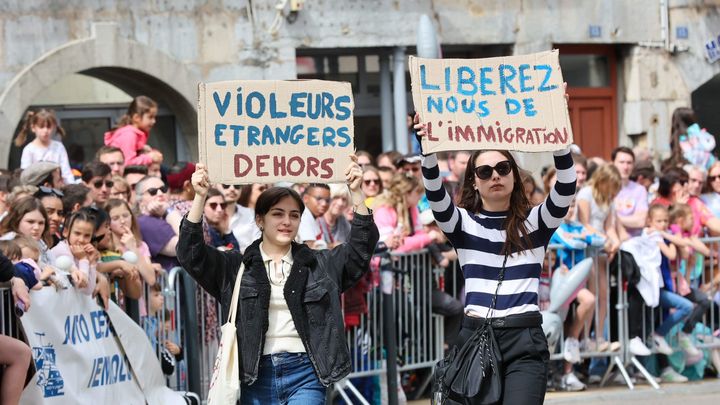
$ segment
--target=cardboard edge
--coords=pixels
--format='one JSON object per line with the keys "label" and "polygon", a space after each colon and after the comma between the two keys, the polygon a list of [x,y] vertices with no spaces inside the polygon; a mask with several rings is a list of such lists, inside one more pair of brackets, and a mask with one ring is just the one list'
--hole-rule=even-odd
{"label": "cardboard edge", "polygon": [[198,161],[206,165],[207,167],[207,149],[205,135],[205,119],[206,111],[204,101],[205,103],[206,91],[206,84],[202,82],[198,82],[198,89],[197,115],[198,123]]}

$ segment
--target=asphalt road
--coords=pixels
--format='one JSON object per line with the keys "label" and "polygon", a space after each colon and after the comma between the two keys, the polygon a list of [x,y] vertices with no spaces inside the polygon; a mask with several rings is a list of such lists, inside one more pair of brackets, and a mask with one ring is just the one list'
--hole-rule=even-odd
{"label": "asphalt road", "polygon": [[[641,405],[647,404],[658,405],[682,404],[687,405],[715,405],[720,404],[720,379],[707,379],[701,382],[681,384],[663,384],[660,390],[654,390],[648,385],[636,385],[635,390],[631,391],[626,387],[618,386],[600,389],[596,388],[576,393],[552,392],[547,394],[545,404],[550,405],[578,404],[587,405],[607,404],[618,405],[624,404]],[[409,401],[408,405],[428,405],[430,400]]]}

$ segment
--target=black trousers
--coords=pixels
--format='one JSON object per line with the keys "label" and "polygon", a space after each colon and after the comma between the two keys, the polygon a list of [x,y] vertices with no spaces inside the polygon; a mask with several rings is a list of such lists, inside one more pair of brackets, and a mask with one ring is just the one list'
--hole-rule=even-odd
{"label": "black trousers", "polygon": [[[495,334],[502,356],[503,389],[502,400],[497,404],[510,405],[543,405],[546,389],[548,370],[549,354],[546,337],[540,325],[531,327],[509,328],[494,328]],[[456,343],[461,345],[474,333],[474,328],[469,327],[464,318],[462,327]]]}

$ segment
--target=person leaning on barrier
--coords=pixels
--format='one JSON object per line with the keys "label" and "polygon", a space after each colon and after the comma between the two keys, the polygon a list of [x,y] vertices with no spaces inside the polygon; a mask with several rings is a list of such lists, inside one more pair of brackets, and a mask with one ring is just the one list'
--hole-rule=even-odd
{"label": "person leaning on barrier", "polygon": [[355,213],[348,242],[329,250],[314,250],[303,244],[294,243],[304,206],[301,197],[290,188],[272,187],[259,196],[255,209],[255,219],[262,233],[260,238],[247,247],[244,254],[234,251],[219,251],[204,243],[201,222],[205,198],[210,186],[206,167],[199,163],[191,180],[196,194],[192,208],[181,224],[177,253],[178,260],[188,273],[210,294],[221,302],[224,315],[228,313],[233,289],[240,266],[244,264],[240,288],[240,302],[237,309],[237,332],[242,404],[272,404],[285,397],[290,402],[324,404],[326,387],[346,376],[351,368],[349,348],[343,338],[343,321],[340,293],[348,289],[368,271],[371,257],[378,238],[378,232],[361,191],[362,172],[353,155],[353,162],[345,171]]}
{"label": "person leaning on barrier", "polygon": [[[577,174],[568,148],[553,153],[558,176],[553,190],[542,204],[532,208],[525,193],[518,166],[510,152],[495,150],[481,150],[472,152],[463,181],[459,205],[455,205],[443,186],[435,153],[423,155],[422,171],[426,194],[437,222],[457,251],[466,282],[465,317],[456,343],[460,348],[485,322],[484,317],[490,316],[502,361],[502,368],[499,372],[502,383],[501,404],[542,404],[546,389],[549,355],[546,337],[541,327],[542,319],[538,305],[538,284],[546,248],[555,229],[561,224],[575,193]],[[490,312],[500,274],[505,266],[505,280],[498,289],[495,309]],[[416,114],[415,127],[419,138],[425,135],[426,126]],[[479,396],[468,399],[466,403],[480,403],[484,399]]]}

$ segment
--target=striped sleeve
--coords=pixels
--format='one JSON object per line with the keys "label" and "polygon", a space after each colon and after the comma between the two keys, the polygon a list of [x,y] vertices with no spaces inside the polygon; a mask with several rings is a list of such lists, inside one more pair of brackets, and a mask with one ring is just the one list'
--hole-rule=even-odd
{"label": "striped sleeve", "polygon": [[568,211],[568,208],[574,197],[576,190],[576,174],[572,157],[568,148],[553,152],[555,167],[557,172],[556,177],[557,181],[543,203],[540,207],[540,220],[545,227],[552,229],[559,227]]}
{"label": "striped sleeve", "polygon": [[427,198],[436,221],[441,230],[446,233],[448,237],[460,228],[461,217],[459,211],[453,203],[451,198],[443,186],[437,162],[436,154],[431,154],[422,157],[422,168],[423,180],[426,191]]}

